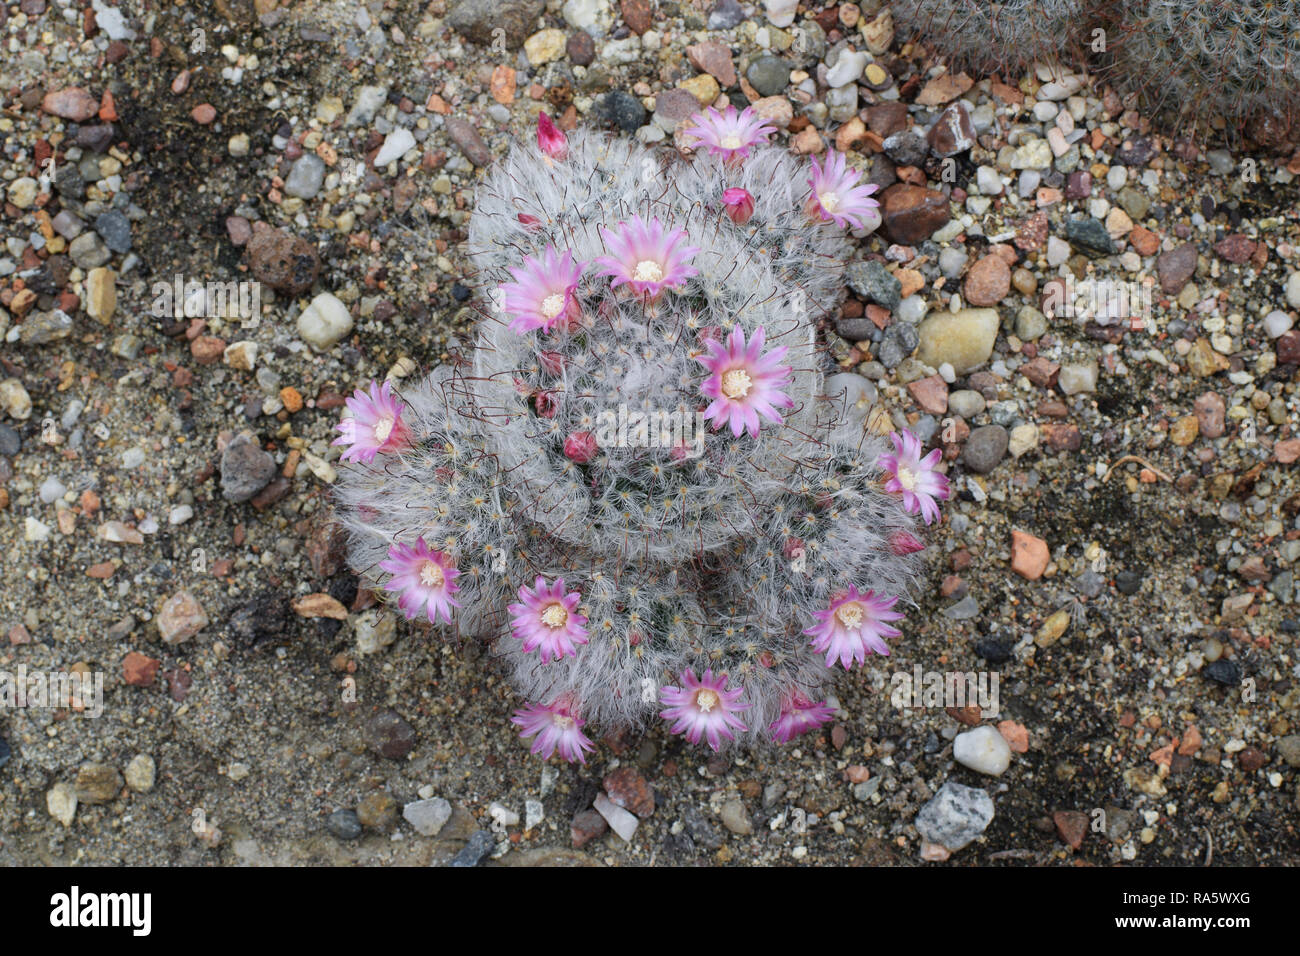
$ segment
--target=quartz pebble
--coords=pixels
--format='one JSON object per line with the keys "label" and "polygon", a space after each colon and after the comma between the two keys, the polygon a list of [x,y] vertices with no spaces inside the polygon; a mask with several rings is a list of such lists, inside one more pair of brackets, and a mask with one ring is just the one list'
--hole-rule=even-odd
{"label": "quartz pebble", "polygon": [[998,730],[987,724],[957,735],[953,742],[953,757],[961,764],[980,773],[993,776],[999,776],[1009,768],[1011,757],[1011,750],[1006,740]]}

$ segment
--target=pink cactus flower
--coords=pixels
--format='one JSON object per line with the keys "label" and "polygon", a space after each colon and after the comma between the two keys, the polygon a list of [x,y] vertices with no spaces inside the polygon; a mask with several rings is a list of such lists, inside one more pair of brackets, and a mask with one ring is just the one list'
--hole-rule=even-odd
{"label": "pink cactus flower", "polygon": [[597,439],[590,431],[576,431],[568,436],[564,443],[563,450],[566,457],[578,464],[584,464],[590,461],[595,455],[598,449]]}
{"label": "pink cactus flower", "polygon": [[706,146],[711,154],[722,156],[725,162],[739,162],[748,156],[750,148],[759,143],[765,143],[776,129],[759,117],[753,107],[746,107],[743,112],[738,113],[734,106],[727,106],[725,112],[710,108],[692,117],[695,125],[684,130],[685,134],[694,137],[696,147]]}
{"label": "pink cactus flower", "polygon": [[595,259],[601,274],[612,278],[612,287],[625,285],[637,294],[655,299],[667,288],[677,288],[687,279],[698,274],[698,270],[688,262],[700,249],[685,244],[686,233],[682,230],[666,230],[656,217],[647,222],[639,216],[633,216],[630,222],[621,222],[615,231],[601,228],[610,255]]}
{"label": "pink cactus flower", "polygon": [[877,184],[859,185],[860,177],[858,171],[848,167],[843,154],[832,150],[826,157],[824,167],[814,157],[812,161],[812,173],[808,181],[812,191],[806,207],[810,218],[824,222],[834,221],[840,227],[866,228],[869,221],[876,218],[879,203],[870,197],[878,190]]}
{"label": "pink cactus flower", "polygon": [[508,269],[515,281],[500,284],[499,288],[503,294],[502,308],[514,318],[509,328],[521,334],[538,329],[548,333],[562,323],[576,321],[581,315],[581,306],[575,294],[584,266],[574,262],[571,252],[560,253],[549,244],[540,259],[525,257],[522,266]]}
{"label": "pink cactus flower", "polygon": [[898,531],[890,538],[890,547],[893,554],[902,556],[924,550],[925,546],[920,540],[909,532],[903,531]]}
{"label": "pink cactus flower", "polygon": [[585,753],[594,750],[592,742],[581,730],[585,722],[578,717],[578,707],[571,695],[562,695],[548,705],[534,703],[516,711],[511,721],[520,727],[520,738],[536,737],[530,752],[548,760],[557,749],[562,759],[585,764]]}
{"label": "pink cactus flower", "polygon": [[902,619],[903,613],[891,610],[899,598],[879,596],[870,590],[860,594],[853,585],[845,592],[833,597],[827,610],[814,611],[813,616],[819,619],[820,623],[802,632],[813,637],[811,644],[815,651],[826,654],[826,666],[832,666],[837,658],[846,669],[851,669],[853,660],[864,664],[866,655],[872,652],[888,656],[890,651],[883,638],[900,636],[901,632],[884,622]]}
{"label": "pink cactus flower", "polygon": [[749,704],[741,701],[743,689],[726,690],[727,675],[723,674],[714,679],[711,669],[706,670],[701,680],[696,679],[693,670],[688,669],[678,675],[683,687],[663,687],[659,698],[668,708],[660,713],[665,720],[674,721],[669,731],[673,733],[684,733],[690,743],[698,744],[703,734],[713,751],[719,750],[721,737],[734,740],[733,729],[743,731],[748,728],[735,714],[749,709]]}
{"label": "pink cactus flower", "polygon": [[431,624],[436,622],[440,615],[446,623],[451,623],[450,608],[462,606],[452,597],[460,588],[454,581],[460,574],[450,556],[442,551],[431,549],[420,536],[413,546],[395,542],[390,548],[387,559],[380,562],[378,566],[393,576],[383,585],[385,590],[399,593],[398,604],[408,620],[414,619],[423,608]]}
{"label": "pink cactus flower", "polygon": [[711,420],[715,431],[729,422],[733,436],[737,437],[747,428],[751,437],[758,437],[760,416],[780,425],[784,420],[774,407],[791,408],[795,402],[781,390],[792,378],[792,367],[778,364],[789,350],[783,346],[762,354],[765,332],[763,326],[757,327],[747,345],[743,329],[737,324],[732,330],[725,345],[713,339],[703,341],[709,354],[695,357],[711,374],[701,386],[701,392],[712,401],[704,413],[705,420]]}
{"label": "pink cactus flower", "polygon": [[723,191],[722,198],[725,214],[737,225],[745,225],[752,216],[754,209],[754,198],[748,191],[742,188],[728,188]]}
{"label": "pink cactus flower", "polygon": [[787,743],[794,737],[815,729],[831,720],[834,714],[833,709],[825,702],[814,703],[800,691],[792,690],[782,699],[780,716],[768,726],[773,739],[782,744]]}
{"label": "pink cactus flower", "polygon": [[546,156],[556,160],[563,160],[567,157],[568,149],[567,139],[562,131],[557,127],[548,114],[541,111],[538,115],[537,128],[537,137],[539,147]]}
{"label": "pink cactus flower", "polygon": [[878,461],[881,467],[891,476],[884,486],[885,490],[892,493],[901,493],[905,509],[912,514],[921,513],[927,525],[939,519],[940,510],[936,500],[946,500],[951,492],[948,478],[934,470],[942,456],[942,450],[936,448],[923,458],[921,442],[910,432],[904,431],[901,436],[896,432],[890,436],[897,453],[881,455]]}
{"label": "pink cactus flower", "polygon": [[588,640],[587,631],[583,626],[588,620],[576,611],[581,596],[578,591],[565,592],[565,582],[561,577],[548,587],[543,576],[538,576],[532,589],[522,585],[518,591],[521,603],[508,604],[513,636],[523,642],[523,651],[528,652],[539,649],[542,663],[558,660],[565,656],[576,656],[576,645],[586,644]]}
{"label": "pink cactus flower", "polygon": [[368,392],[358,389],[345,405],[353,414],[335,426],[342,435],[331,444],[338,446],[347,446],[341,455],[341,459],[371,463],[379,453],[390,453],[409,446],[411,439],[410,431],[401,418],[405,405],[393,395],[391,382],[378,383],[372,380]]}

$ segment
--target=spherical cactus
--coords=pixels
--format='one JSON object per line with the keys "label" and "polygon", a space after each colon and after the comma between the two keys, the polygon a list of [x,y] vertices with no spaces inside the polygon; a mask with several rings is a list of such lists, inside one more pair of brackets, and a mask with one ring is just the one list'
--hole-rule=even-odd
{"label": "spherical cactus", "polygon": [[859,407],[825,387],[816,322],[837,305],[849,246],[843,230],[870,231],[880,222],[872,191],[837,153],[810,168],[785,150],[765,143],[770,131],[753,112],[697,116],[690,162],[616,137],[580,132],[565,136],[543,116],[536,145],[519,145],[493,167],[478,190],[468,241],[483,295],[473,358],[440,368],[396,397],[385,387],[357,393],[339,439],[348,462],[338,487],[354,569],[394,596],[405,615],[489,640],[528,703],[513,718],[538,754],[581,760],[590,746],[585,724],[611,730],[664,719],[670,731],[716,749],[740,738],[787,740],[830,719],[822,690],[834,672],[886,652],[921,562],[917,523],[935,521],[948,484],[911,434],[893,435],[893,446],[865,428]]}
{"label": "spherical cactus", "polygon": [[1003,0],[999,2],[984,0],[897,0],[891,7],[905,34],[925,40],[958,65],[986,72],[1021,68],[1036,61],[1052,61],[1066,57],[1080,48],[1086,22],[1087,0]]}
{"label": "spherical cactus", "polygon": [[1300,120],[1300,12],[1294,3],[1271,0],[1145,0],[1140,2],[1104,5],[1103,12],[1114,21],[1107,72],[1119,88],[1138,92],[1147,108],[1177,119],[1188,127],[1208,121],[1225,123],[1224,132],[1233,135],[1245,122],[1258,119],[1257,130],[1272,125],[1285,132]]}

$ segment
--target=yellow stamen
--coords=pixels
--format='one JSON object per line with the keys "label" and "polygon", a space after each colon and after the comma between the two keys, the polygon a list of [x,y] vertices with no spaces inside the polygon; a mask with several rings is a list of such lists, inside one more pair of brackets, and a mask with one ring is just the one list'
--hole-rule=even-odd
{"label": "yellow stamen", "polygon": [[633,273],[633,280],[640,282],[659,282],[663,277],[663,269],[660,264],[649,259],[638,262]]}
{"label": "yellow stamen", "polygon": [[737,149],[741,147],[741,141],[739,137],[735,135],[731,135],[724,137],[721,141],[721,146],[726,149],[731,150]]}
{"label": "yellow stamen", "polygon": [[721,390],[726,397],[733,399],[739,399],[745,397],[753,384],[750,376],[745,369],[734,369],[725,373],[722,378]]}
{"label": "yellow stamen", "polygon": [[718,703],[719,699],[717,694],[711,690],[703,689],[696,693],[696,704],[700,711],[704,713],[709,713]]}
{"label": "yellow stamen", "polygon": [[906,491],[914,491],[917,481],[917,476],[911,469],[900,465],[897,470],[897,478],[900,484]]}
{"label": "yellow stamen", "polygon": [[862,624],[864,616],[864,610],[862,606],[854,601],[840,606],[835,613],[842,625],[851,630],[856,629]]}
{"label": "yellow stamen", "polygon": [[395,420],[390,417],[385,417],[377,421],[373,428],[373,434],[376,442],[382,444],[390,435],[395,424]]}
{"label": "yellow stamen", "polygon": [[548,296],[542,301],[540,310],[547,319],[554,319],[560,314],[564,307],[565,299],[564,295],[556,293]]}
{"label": "yellow stamen", "polygon": [[445,578],[443,570],[436,562],[430,561],[426,561],[423,566],[420,573],[420,580],[423,585],[429,587],[440,587],[444,584]]}
{"label": "yellow stamen", "polygon": [[566,609],[561,605],[557,603],[552,603],[543,610],[540,616],[542,623],[552,628],[559,628],[564,626],[567,621],[568,613]]}
{"label": "yellow stamen", "polygon": [[839,198],[837,194],[833,192],[827,192],[818,195],[820,203],[827,212],[834,213],[839,205]]}

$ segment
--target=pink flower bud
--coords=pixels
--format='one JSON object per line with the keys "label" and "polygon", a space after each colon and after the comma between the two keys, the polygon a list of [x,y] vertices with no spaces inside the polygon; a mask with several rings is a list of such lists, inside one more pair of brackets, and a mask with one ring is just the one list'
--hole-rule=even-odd
{"label": "pink flower bud", "polygon": [[542,370],[551,376],[558,377],[563,373],[565,366],[565,360],[563,354],[559,352],[547,350],[540,353],[539,358],[539,363]]}
{"label": "pink flower bud", "polygon": [[517,216],[518,221],[528,229],[534,231],[540,228],[542,224],[541,220],[528,214],[520,213]]}
{"label": "pink flower bud", "polygon": [[583,431],[578,431],[571,434],[565,441],[563,449],[566,457],[578,464],[584,464],[588,462],[595,456],[598,446],[595,436],[591,432]]}
{"label": "pink flower bud", "polygon": [[891,537],[890,544],[892,552],[896,555],[901,556],[920,551],[924,549],[925,545],[909,532],[903,531],[898,531]]}
{"label": "pink flower bud", "polygon": [[548,419],[555,416],[557,409],[557,404],[555,393],[550,391],[539,391],[534,398],[535,408],[540,416]]}
{"label": "pink flower bud", "polygon": [[540,112],[538,116],[537,135],[539,146],[545,155],[556,160],[564,160],[567,155],[567,139],[545,112]]}
{"label": "pink flower bud", "polygon": [[792,560],[804,554],[804,544],[801,538],[794,537],[787,537],[783,547],[783,555],[788,560]]}
{"label": "pink flower bud", "polygon": [[754,212],[754,200],[752,195],[746,190],[742,188],[727,188],[722,195],[724,210],[729,218],[737,225],[743,225],[748,222]]}

